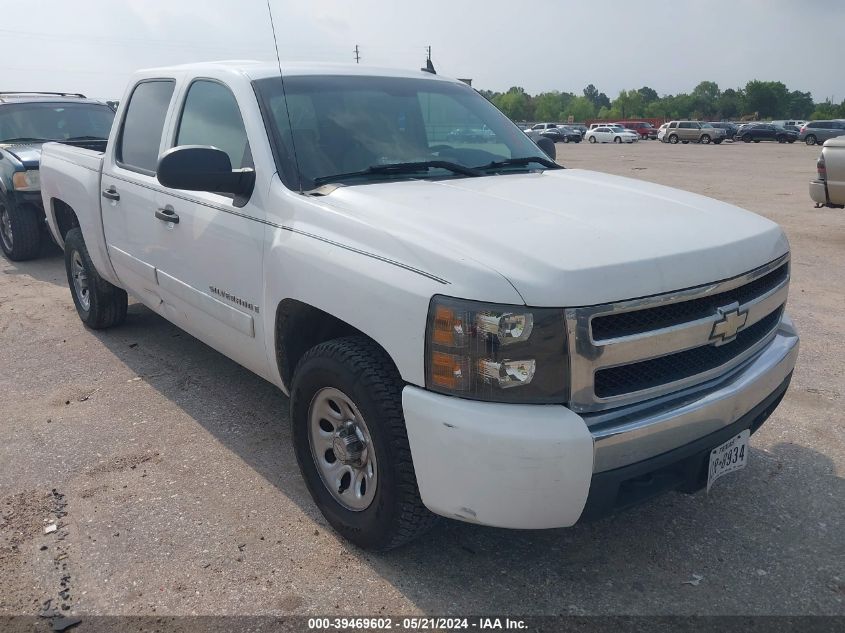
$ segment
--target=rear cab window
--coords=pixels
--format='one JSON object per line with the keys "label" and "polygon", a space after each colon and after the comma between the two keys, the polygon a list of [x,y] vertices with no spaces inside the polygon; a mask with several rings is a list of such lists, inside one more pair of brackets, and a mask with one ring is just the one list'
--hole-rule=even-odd
{"label": "rear cab window", "polygon": [[175,86],[175,79],[153,79],[140,81],[133,90],[121,127],[115,154],[116,163],[122,168],[152,176],[156,173],[163,130]]}

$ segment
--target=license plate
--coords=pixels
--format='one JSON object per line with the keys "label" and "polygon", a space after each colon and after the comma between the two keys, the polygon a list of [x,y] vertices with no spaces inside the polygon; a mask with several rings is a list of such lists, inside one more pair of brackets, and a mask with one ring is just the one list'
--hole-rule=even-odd
{"label": "license plate", "polygon": [[727,474],[746,467],[749,448],[748,443],[751,431],[745,430],[739,434],[711,451],[709,465],[707,487],[708,492],[717,479]]}

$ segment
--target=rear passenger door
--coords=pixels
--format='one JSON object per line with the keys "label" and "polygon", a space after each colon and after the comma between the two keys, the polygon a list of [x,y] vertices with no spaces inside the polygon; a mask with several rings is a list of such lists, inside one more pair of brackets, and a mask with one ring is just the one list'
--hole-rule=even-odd
{"label": "rear passenger door", "polygon": [[[262,198],[257,185],[249,201],[237,207],[232,196],[210,192],[163,189],[161,200],[162,219],[156,219],[154,243],[158,245],[155,260],[159,285],[166,303],[175,307],[174,319],[184,323],[184,328],[240,363],[262,375],[267,373],[262,320],[260,316],[263,284],[262,267],[265,213],[257,200]],[[236,98],[228,86],[214,79],[194,79],[184,92],[173,127],[170,146],[194,145],[211,146],[227,152],[233,169],[253,168],[251,146]],[[167,218],[179,218],[176,223]]]}
{"label": "rear passenger door", "polygon": [[164,128],[176,83],[173,78],[141,80],[133,89],[121,122],[114,148],[109,150],[104,162],[101,186],[102,219],[110,258],[116,273],[126,289],[151,308],[158,309],[161,303],[153,261],[156,252],[158,223],[155,219],[155,212],[159,205],[160,187],[156,178],[157,163],[161,148]]}

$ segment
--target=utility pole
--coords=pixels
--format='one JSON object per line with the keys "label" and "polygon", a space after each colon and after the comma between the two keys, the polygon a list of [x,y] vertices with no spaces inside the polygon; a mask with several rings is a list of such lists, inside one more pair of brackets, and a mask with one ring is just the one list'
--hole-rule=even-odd
{"label": "utility pole", "polygon": [[354,51],[356,64],[360,63],[359,45],[358,47],[357,43],[355,46],[355,50]]}
{"label": "utility pole", "polygon": [[431,61],[431,47],[430,45],[426,47],[427,55],[427,61]]}

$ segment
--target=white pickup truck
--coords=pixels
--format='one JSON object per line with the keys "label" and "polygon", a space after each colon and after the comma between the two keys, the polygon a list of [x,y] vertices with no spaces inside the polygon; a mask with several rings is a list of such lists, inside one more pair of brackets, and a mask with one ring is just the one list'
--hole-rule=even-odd
{"label": "white pickup truck", "polygon": [[[775,409],[788,387],[798,351],[798,336],[785,312],[791,263],[787,239],[778,225],[749,212],[699,195],[601,173],[563,168],[544,156],[525,134],[469,86],[431,74],[351,66],[284,65],[232,61],[137,72],[122,100],[104,153],[55,143],[45,145],[41,165],[43,198],[51,231],[64,249],[69,284],[80,318],[92,329],[116,326],[126,317],[127,295],[289,393],[293,443],[301,470],[316,504],[339,533],[362,547],[385,550],[408,541],[431,525],[437,515],[505,528],[553,528],[601,516],[670,490],[696,491],[746,463],[749,437]],[[478,144],[448,133],[465,128],[488,128],[495,137]]]}

